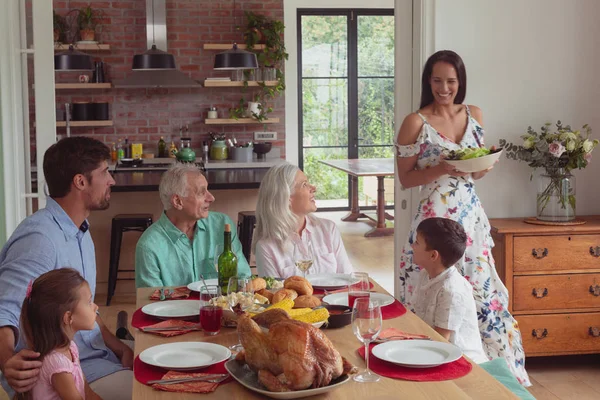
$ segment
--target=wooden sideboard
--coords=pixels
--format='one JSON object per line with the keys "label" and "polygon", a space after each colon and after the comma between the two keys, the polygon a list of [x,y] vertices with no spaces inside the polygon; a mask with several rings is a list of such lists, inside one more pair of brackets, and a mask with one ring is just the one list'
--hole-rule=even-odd
{"label": "wooden sideboard", "polygon": [[586,224],[574,226],[553,226],[526,224],[522,218],[490,219],[495,246],[492,252],[496,262],[496,268],[509,293],[509,308],[519,324],[526,356],[537,356],[600,353],[600,216],[585,216]]}

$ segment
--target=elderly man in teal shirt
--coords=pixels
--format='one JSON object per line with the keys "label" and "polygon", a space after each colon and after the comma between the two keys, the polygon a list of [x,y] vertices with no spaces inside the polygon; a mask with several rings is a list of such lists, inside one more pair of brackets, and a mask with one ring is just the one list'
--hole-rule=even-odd
{"label": "elderly man in teal shirt", "polygon": [[[209,211],[210,204],[216,199],[208,190],[208,183],[201,171],[195,165],[178,163],[163,174],[159,188],[160,197],[165,210],[159,219],[144,232],[137,243],[135,260],[136,280],[136,287],[156,287],[185,285],[201,280],[201,275],[206,279],[219,277],[215,266],[215,249],[218,244],[223,244],[225,223],[235,226],[230,218],[225,214]],[[251,276],[250,267],[242,252],[242,248],[234,229],[232,235],[232,248],[238,259],[238,276]]]}

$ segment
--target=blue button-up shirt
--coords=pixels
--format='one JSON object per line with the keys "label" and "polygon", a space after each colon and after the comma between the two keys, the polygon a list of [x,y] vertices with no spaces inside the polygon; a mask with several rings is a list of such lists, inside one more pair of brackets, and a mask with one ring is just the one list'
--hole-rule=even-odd
{"label": "blue button-up shirt", "polygon": [[[21,222],[0,252],[0,327],[11,326],[19,332],[19,337],[15,351],[19,351],[25,347],[25,341],[19,330],[19,318],[28,283],[48,271],[64,267],[74,268],[86,279],[94,296],[96,285],[96,266],[94,245],[86,222],[78,228],[58,203],[49,197],[46,206]],[[81,366],[88,382],[92,382],[105,376],[124,369],[115,354],[107,348],[103,340],[99,326],[96,324],[92,331],[79,331],[74,338],[79,350]],[[12,395],[12,391],[2,375],[1,384]]]}

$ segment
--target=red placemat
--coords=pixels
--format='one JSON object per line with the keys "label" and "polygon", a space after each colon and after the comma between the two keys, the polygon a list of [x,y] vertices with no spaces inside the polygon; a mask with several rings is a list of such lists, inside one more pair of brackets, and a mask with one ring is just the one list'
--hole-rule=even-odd
{"label": "red placemat", "polygon": [[[454,362],[430,368],[411,368],[399,366],[379,359],[372,354],[372,348],[377,344],[371,344],[370,349],[369,366],[372,371],[382,376],[396,379],[400,379],[414,381],[439,381],[456,379],[466,375],[473,369],[472,365],[463,357]],[[363,359],[365,354],[364,346],[357,350],[360,355]]]}
{"label": "red placemat", "polygon": [[382,314],[382,319],[386,320],[396,318],[405,314],[407,310],[403,304],[396,300],[391,305],[385,306],[381,308]]}
{"label": "red placemat", "polygon": [[[139,329],[155,324],[164,320],[147,315],[142,312],[140,308],[135,311],[132,317],[132,326]],[[187,321],[195,322],[199,322],[199,315],[193,318],[185,319]]]}
{"label": "red placemat", "polygon": [[[141,361],[138,355],[134,361],[134,366],[133,368],[135,379],[146,386],[148,381],[161,379],[167,371],[166,369],[148,365]],[[226,360],[209,367],[195,370],[185,371],[187,373],[197,373],[220,374],[228,374],[228,371],[224,367]],[[229,382],[233,379],[229,378],[220,384],[224,384]]]}

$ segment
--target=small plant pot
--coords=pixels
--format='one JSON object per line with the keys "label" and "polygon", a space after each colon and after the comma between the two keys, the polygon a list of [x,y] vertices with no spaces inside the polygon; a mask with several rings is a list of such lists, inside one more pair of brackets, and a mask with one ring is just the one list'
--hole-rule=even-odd
{"label": "small plant pot", "polygon": [[95,31],[92,29],[82,29],[84,30],[80,30],[80,33],[81,41],[94,41],[95,39]]}
{"label": "small plant pot", "polygon": [[54,29],[53,34],[54,43],[55,42],[59,42],[60,36],[60,31],[58,29]]}

